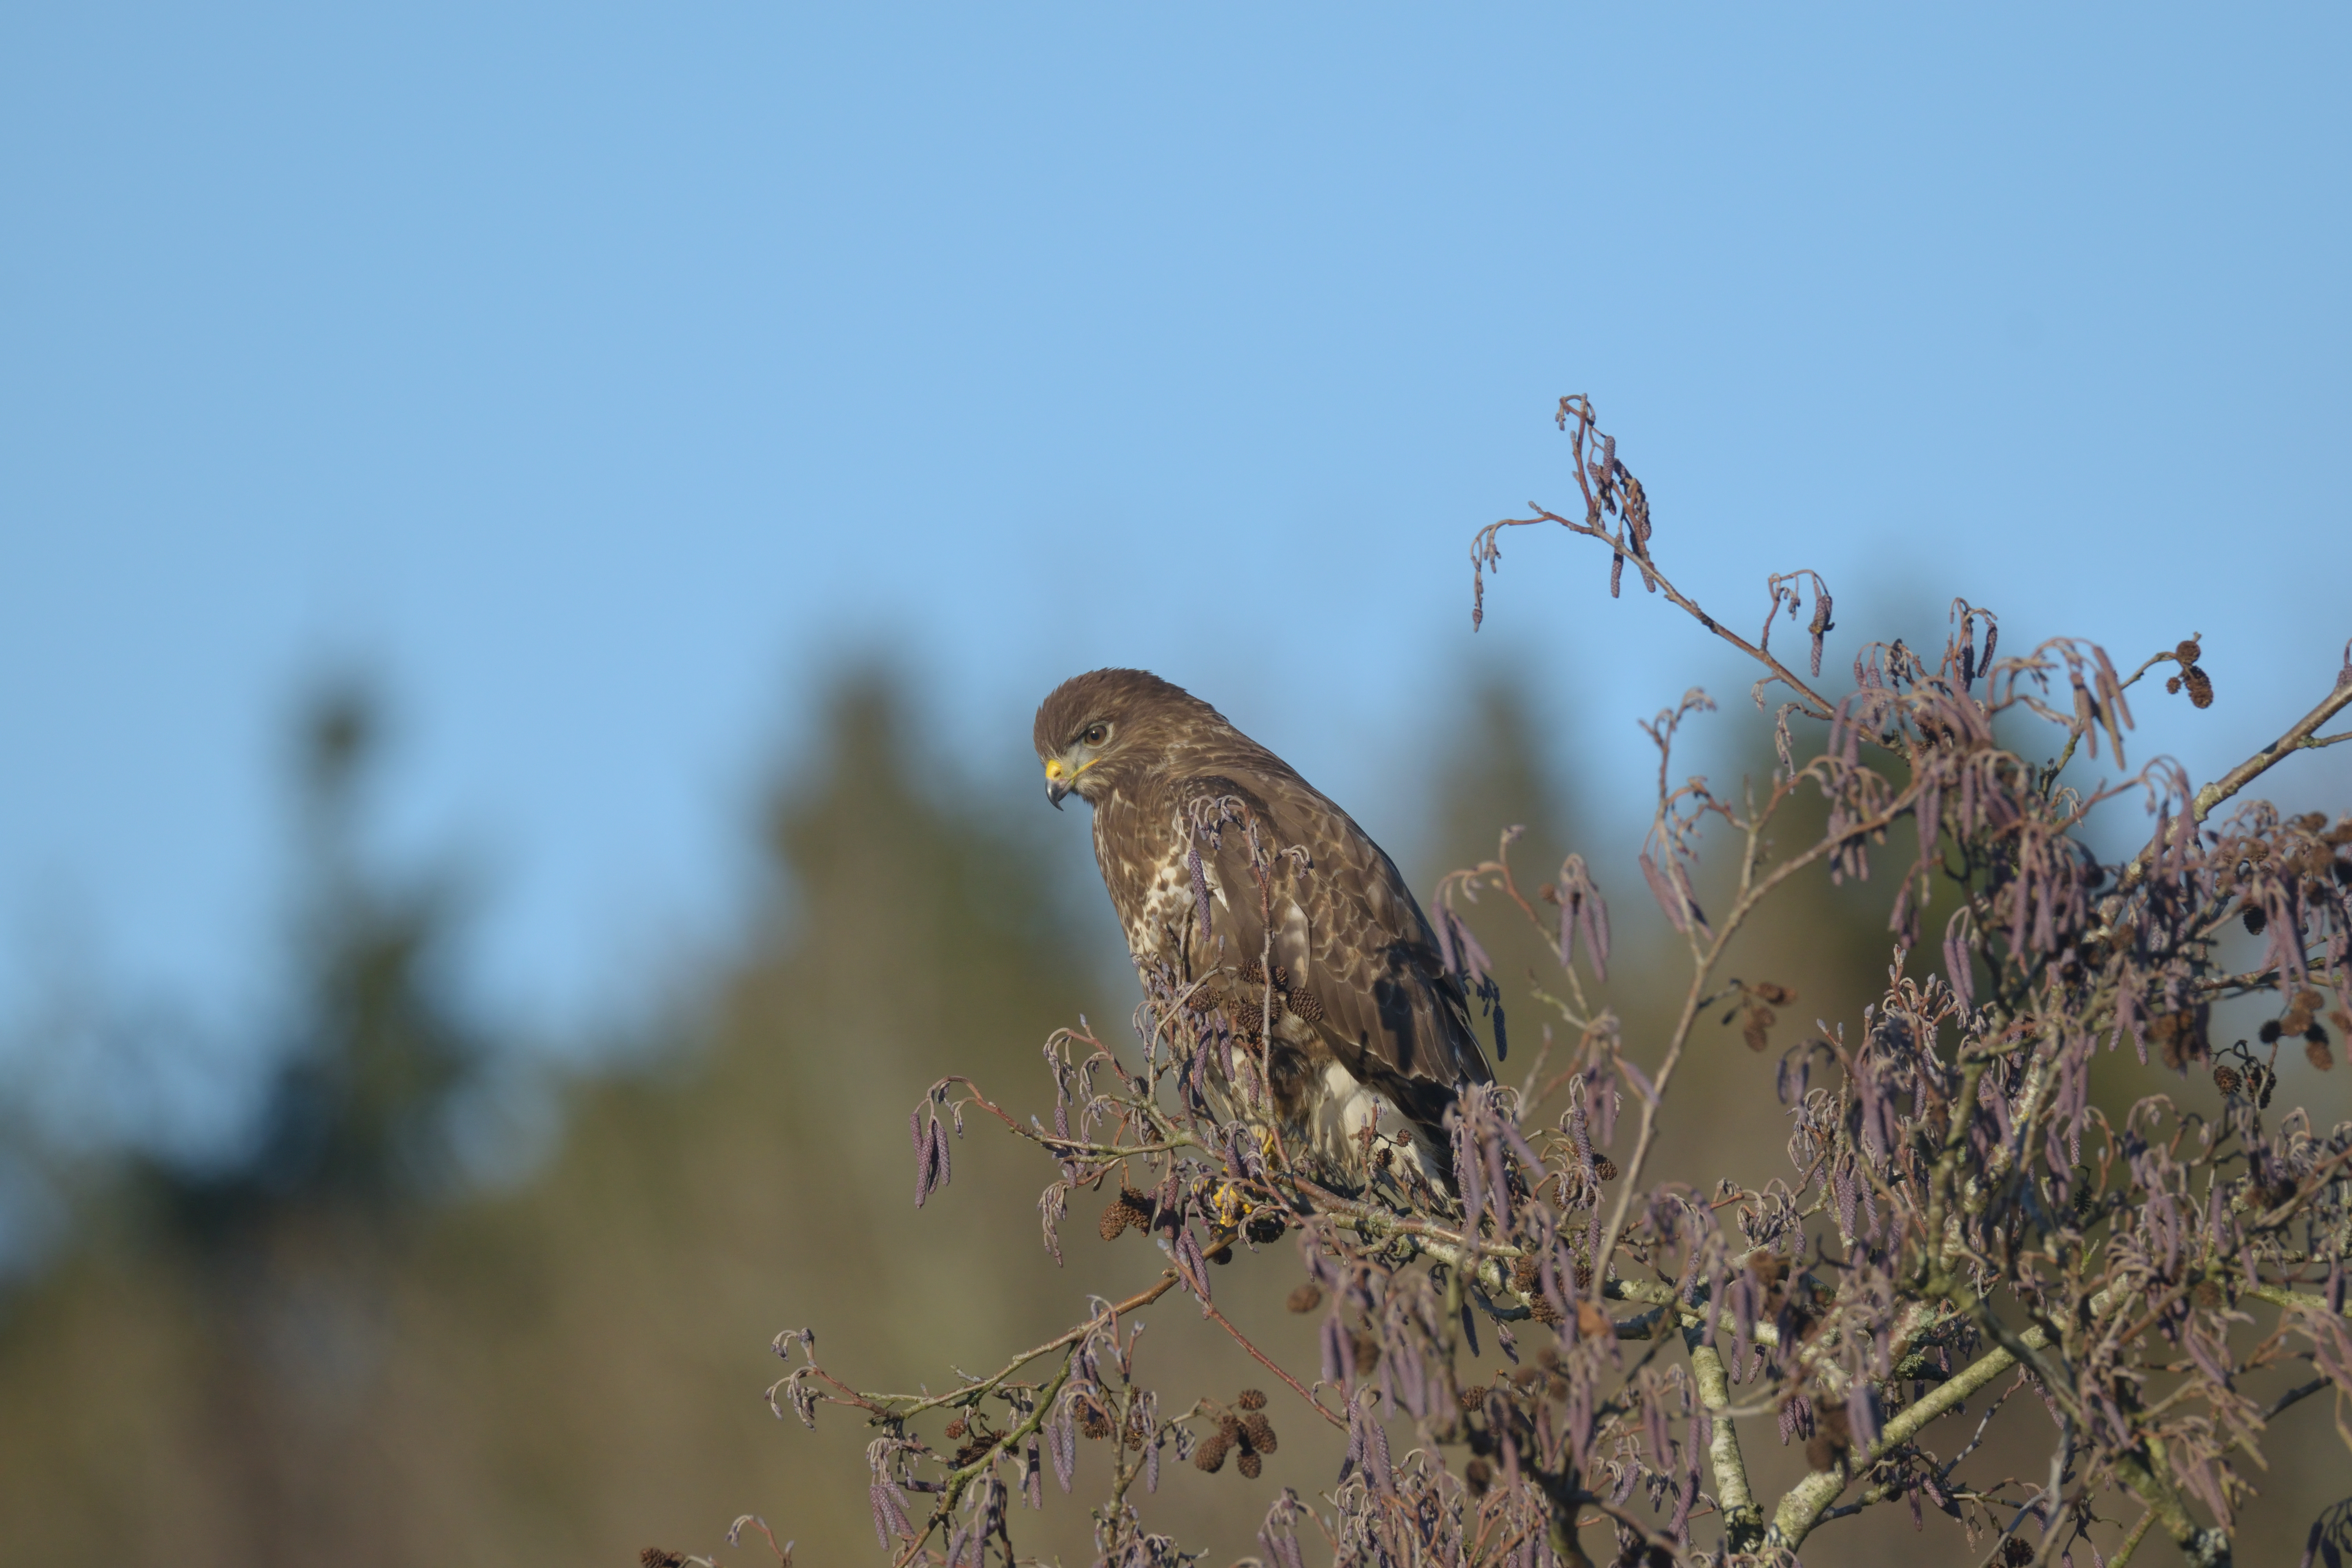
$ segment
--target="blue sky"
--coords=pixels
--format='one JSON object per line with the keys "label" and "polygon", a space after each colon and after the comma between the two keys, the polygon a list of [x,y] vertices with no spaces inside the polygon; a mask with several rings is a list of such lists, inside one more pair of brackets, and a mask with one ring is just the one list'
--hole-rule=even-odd
{"label": "blue sky", "polygon": [[121,6],[89,4],[0,15],[0,1021],[18,1026],[79,984],[225,1017],[268,993],[285,714],[321,667],[376,671],[401,715],[389,837],[470,853],[484,887],[485,990],[509,1016],[554,1030],[591,1021],[725,927],[746,890],[748,819],[761,779],[801,760],[825,673],[879,656],[923,683],[928,739],[973,778],[1029,795],[1028,717],[1055,679],[1105,663],[1149,665],[1205,694],[1398,839],[1468,668],[1502,656],[1537,668],[1562,763],[1599,791],[1649,767],[1633,721],[1727,668],[1654,603],[1607,601],[1601,562],[1563,539],[1515,538],[1474,648],[1465,546],[1478,524],[1574,492],[1550,407],[1586,391],[1654,498],[1662,560],[1727,620],[1760,616],[1766,572],[1811,564],[1840,591],[1833,655],[1957,592],[2004,611],[2013,638],[2072,630],[2137,657],[2201,629],[2221,706],[2141,703],[2144,742],[2211,773],[2315,700],[2352,636],[2352,523],[2342,479],[2352,359],[2352,12],[2311,7],[1439,7]]}

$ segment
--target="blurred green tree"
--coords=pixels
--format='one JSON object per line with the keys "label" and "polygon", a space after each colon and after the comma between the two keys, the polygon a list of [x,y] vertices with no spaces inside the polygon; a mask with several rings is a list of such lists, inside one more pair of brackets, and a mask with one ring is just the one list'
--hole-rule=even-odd
{"label": "blurred green tree", "polygon": [[[114,1517],[176,1559],[269,1565],[315,1559],[322,1530],[352,1531],[346,1561],[402,1561],[394,1508],[362,1521],[347,1516],[351,1492],[328,1481],[366,1467],[390,1338],[386,1305],[430,1199],[451,1186],[448,1115],[494,1048],[457,1000],[452,963],[462,906],[456,878],[438,872],[407,880],[382,873],[363,850],[365,798],[381,754],[383,707],[366,685],[347,679],[320,688],[296,724],[294,879],[289,921],[289,1005],[257,1125],[238,1147],[203,1162],[133,1154],[86,1223],[94,1243],[12,1314],[0,1352],[11,1412],[58,1408],[52,1399],[20,1398],[26,1377],[76,1410],[75,1421],[5,1436],[10,1479],[31,1485],[6,1510],[31,1530],[33,1554],[81,1556],[98,1542],[69,1544],[50,1531]],[[93,1361],[106,1351],[79,1337],[90,1321],[122,1318],[139,1349],[173,1370],[142,1386],[142,1441],[123,1445],[115,1423],[140,1421],[77,1386],[72,1351],[60,1365],[44,1331],[63,1334]],[[161,1483],[121,1459],[146,1451],[167,1471]],[[165,1500],[195,1493],[184,1513]]]}

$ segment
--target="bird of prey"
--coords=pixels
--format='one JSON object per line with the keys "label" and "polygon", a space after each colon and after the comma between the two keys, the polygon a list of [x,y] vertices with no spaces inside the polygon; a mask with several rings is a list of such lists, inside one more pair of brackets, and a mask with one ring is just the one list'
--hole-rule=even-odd
{"label": "bird of prey", "polygon": [[1262,1042],[1273,1119],[1291,1153],[1336,1177],[1362,1177],[1382,1101],[1402,1119],[1423,1176],[1452,1185],[1444,1116],[1461,1088],[1493,1077],[1472,1027],[1468,996],[1394,863],[1346,813],[1208,704],[1149,672],[1106,668],[1066,680],[1039,707],[1033,734],[1053,805],[1074,793],[1093,805],[1096,858],[1136,963],[1201,1011],[1218,1006],[1253,1045]]}

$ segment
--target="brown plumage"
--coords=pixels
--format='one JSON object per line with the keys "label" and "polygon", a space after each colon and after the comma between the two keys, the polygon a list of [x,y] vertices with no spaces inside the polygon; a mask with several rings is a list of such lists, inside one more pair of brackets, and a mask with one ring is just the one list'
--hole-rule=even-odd
{"label": "brown plumage", "polygon": [[[1444,1116],[1460,1085],[1490,1080],[1462,982],[1446,969],[1429,923],[1391,860],[1344,812],[1207,704],[1146,671],[1104,669],[1060,685],[1038,709],[1034,737],[1054,805],[1074,792],[1094,806],[1094,842],[1099,868],[1138,965],[1214,999],[1239,1029],[1265,1031],[1268,985],[1276,998],[1265,1058],[1276,1114],[1295,1153],[1303,1149],[1328,1170],[1360,1172],[1367,1147],[1357,1134],[1374,1115],[1373,1094],[1403,1118],[1427,1173],[1448,1174]],[[1265,881],[1253,869],[1246,824],[1255,824]]]}

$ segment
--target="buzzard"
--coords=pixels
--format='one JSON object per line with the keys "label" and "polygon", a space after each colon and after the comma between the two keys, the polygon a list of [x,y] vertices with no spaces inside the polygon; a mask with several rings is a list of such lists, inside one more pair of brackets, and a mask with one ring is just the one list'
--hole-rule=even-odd
{"label": "buzzard", "polygon": [[1107,668],[1067,679],[1040,705],[1033,735],[1054,805],[1074,792],[1093,805],[1097,862],[1139,968],[1159,974],[1198,1009],[1219,1006],[1254,1043],[1262,1039],[1272,1108],[1287,1148],[1337,1178],[1362,1174],[1382,1101],[1402,1117],[1424,1175],[1452,1184],[1444,1117],[1460,1087],[1493,1077],[1471,1026],[1468,994],[1443,959],[1430,924],[1391,860],[1348,815],[1208,704],[1149,672]]}

